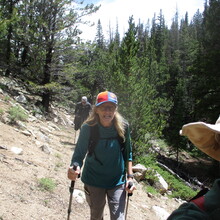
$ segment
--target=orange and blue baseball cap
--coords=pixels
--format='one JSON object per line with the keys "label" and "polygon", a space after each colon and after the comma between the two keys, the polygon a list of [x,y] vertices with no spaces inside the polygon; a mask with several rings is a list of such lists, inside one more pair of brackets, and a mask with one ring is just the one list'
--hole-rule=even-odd
{"label": "orange and blue baseball cap", "polygon": [[102,104],[107,102],[111,102],[117,105],[118,104],[117,97],[114,93],[107,91],[105,91],[100,93],[97,95],[96,104],[94,105],[98,106]]}

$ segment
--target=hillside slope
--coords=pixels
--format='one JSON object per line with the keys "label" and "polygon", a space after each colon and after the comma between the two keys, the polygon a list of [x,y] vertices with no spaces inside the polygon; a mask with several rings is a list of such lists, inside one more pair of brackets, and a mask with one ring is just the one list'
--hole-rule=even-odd
{"label": "hillside slope", "polygon": [[[74,141],[75,133],[72,125],[73,117],[62,109],[54,109],[55,117],[49,121],[42,117],[41,119],[33,116],[27,111],[29,115],[28,121],[19,125],[12,125],[8,123],[8,111],[11,106],[17,104],[13,96],[0,89],[0,108],[2,113],[0,117],[0,167],[1,171],[0,194],[0,219],[5,220],[62,220],[67,218],[67,213],[69,202],[69,188],[70,182],[67,178],[67,171],[75,145]],[[134,220],[155,220],[166,219],[167,215],[180,205],[179,201],[162,196],[149,196],[143,189],[142,184],[137,184],[137,189],[130,198],[127,219]],[[83,185],[79,178],[75,185],[74,197],[72,203],[71,219],[78,220],[89,220],[89,208],[84,198]],[[40,186],[39,181],[43,178],[55,181],[56,186],[53,191],[43,190]],[[105,212],[106,219],[110,219],[107,206]]]}

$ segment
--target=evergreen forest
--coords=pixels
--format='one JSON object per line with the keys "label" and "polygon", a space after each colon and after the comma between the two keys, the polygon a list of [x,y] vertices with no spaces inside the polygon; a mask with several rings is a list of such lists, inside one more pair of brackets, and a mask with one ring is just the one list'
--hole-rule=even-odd
{"label": "evergreen forest", "polygon": [[120,36],[117,26],[115,31],[110,31],[108,38],[104,37],[101,20],[97,21],[97,32],[94,41],[83,42],[80,38],[81,31],[79,27],[80,23],[87,23],[89,32],[90,22],[82,19],[95,12],[101,7],[93,4],[85,4],[81,1],[71,0],[0,0],[0,75],[19,79],[25,83],[31,93],[41,97],[41,105],[45,113],[49,113],[51,104],[56,102],[65,107],[71,107],[73,103],[78,102],[82,96],[86,95],[91,103],[94,104],[96,95],[100,92],[106,90],[112,91],[118,96],[119,104],[119,112],[129,121],[134,149],[134,156],[147,151],[147,139],[156,138],[164,139],[168,145],[178,150],[187,150],[187,140],[179,135],[179,131],[184,124],[196,121],[202,121],[215,124],[220,112],[220,0],[214,0],[204,1],[204,12],[196,11],[191,21],[186,11],[184,19],[179,19],[178,10],[173,18],[171,26],[167,27],[162,10],[145,24],[141,23],[135,23],[132,14],[128,19],[129,26],[124,36]]}

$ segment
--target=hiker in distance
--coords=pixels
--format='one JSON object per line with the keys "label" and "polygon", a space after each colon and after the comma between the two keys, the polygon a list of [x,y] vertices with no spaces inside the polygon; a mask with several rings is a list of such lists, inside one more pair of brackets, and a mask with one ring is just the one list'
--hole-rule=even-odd
{"label": "hiker in distance", "polygon": [[[220,178],[216,179],[212,187],[208,192],[201,196],[197,196],[188,202],[183,204],[169,216],[167,220],[220,220]],[[202,122],[196,122],[187,124],[183,126],[180,132],[181,135],[187,136],[190,141],[197,147],[202,151],[214,159],[220,162],[220,116],[215,124],[210,124]]]}
{"label": "hiker in distance", "polygon": [[76,131],[80,128],[83,123],[88,117],[92,108],[90,103],[88,101],[86,96],[84,96],[81,98],[81,102],[79,102],[76,104],[75,111],[74,128]]}
{"label": "hiker in distance", "polygon": [[[132,151],[130,134],[128,124],[125,120],[119,113],[117,109],[118,105],[117,97],[114,93],[107,91],[98,94],[95,105],[89,117],[82,126],[80,132],[76,147],[72,157],[71,165],[68,171],[68,178],[74,181],[81,172],[80,168],[82,167],[84,158],[86,157],[84,166],[81,177],[83,183],[87,201],[90,207],[90,220],[102,220],[105,205],[107,197],[111,220],[124,220],[125,215],[126,191],[131,194],[135,188],[133,183],[132,162]],[[72,168],[74,162],[79,164],[75,172]],[[132,184],[131,188],[127,187]]]}

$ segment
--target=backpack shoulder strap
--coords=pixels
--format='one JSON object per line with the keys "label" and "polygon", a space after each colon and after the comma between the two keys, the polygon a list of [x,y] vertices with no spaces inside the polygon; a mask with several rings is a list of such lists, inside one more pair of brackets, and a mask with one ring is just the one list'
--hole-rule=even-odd
{"label": "backpack shoulder strap", "polygon": [[[118,135],[117,138],[119,142],[121,149],[121,151],[124,157],[125,147],[125,141],[122,137]],[[128,128],[128,124],[126,124],[125,127],[125,136]]]}
{"label": "backpack shoulder strap", "polygon": [[96,155],[95,150],[95,148],[99,140],[99,128],[97,123],[96,125],[92,126],[90,126],[90,135],[88,147],[88,156],[92,156],[93,153],[96,161],[97,160],[102,166],[103,164],[98,158]]}
{"label": "backpack shoulder strap", "polygon": [[207,188],[205,188],[200,191],[199,192],[196,196],[189,200],[189,202],[192,202],[193,203],[202,210],[205,211],[205,209],[204,202],[205,204],[204,195],[210,190]]}
{"label": "backpack shoulder strap", "polygon": [[92,126],[90,126],[90,135],[88,147],[88,155],[90,155],[91,156],[94,152],[97,142],[98,144],[99,136],[99,128],[97,123],[96,125]]}

